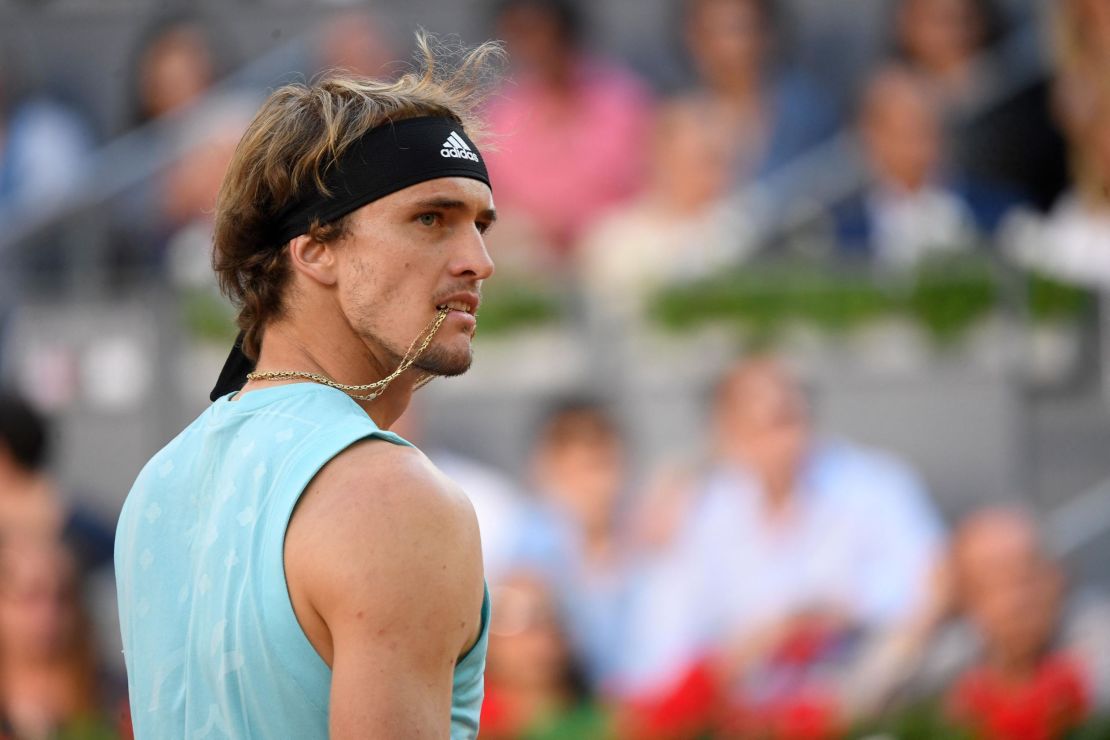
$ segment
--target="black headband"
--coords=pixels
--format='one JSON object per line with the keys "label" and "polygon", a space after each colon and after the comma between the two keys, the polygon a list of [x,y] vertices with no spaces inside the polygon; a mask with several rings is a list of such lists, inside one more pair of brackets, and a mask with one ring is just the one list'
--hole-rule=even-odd
{"label": "black headband", "polygon": [[328,194],[321,194],[314,183],[279,214],[275,228],[276,244],[282,244],[308,231],[313,222],[328,223],[386,195],[427,180],[445,177],[464,177],[478,180],[489,186],[490,182],[484,162],[476,147],[458,123],[448,117],[421,117],[387,123],[372,129],[348,147],[334,165],[328,168],[323,178]]}
{"label": "black headband", "polygon": [[[328,195],[322,194],[314,183],[279,214],[274,225],[272,246],[283,245],[291,239],[306,233],[314,222],[329,223],[373,201],[400,190],[428,180],[446,177],[464,177],[478,180],[489,186],[490,180],[482,157],[459,123],[447,117],[421,117],[386,123],[372,129],[348,147],[323,176]],[[243,333],[240,333],[210,395],[212,401],[242,388],[255,365],[242,350]]]}

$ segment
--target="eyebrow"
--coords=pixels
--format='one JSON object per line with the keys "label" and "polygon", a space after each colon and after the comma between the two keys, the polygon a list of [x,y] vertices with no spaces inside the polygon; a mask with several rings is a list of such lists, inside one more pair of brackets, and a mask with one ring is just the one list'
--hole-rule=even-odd
{"label": "eyebrow", "polygon": [[[432,209],[455,210],[462,210],[467,208],[468,204],[461,200],[441,197],[439,198],[432,198],[418,201],[412,205],[413,209]],[[498,219],[496,210],[491,208],[480,211],[478,215],[482,219],[492,223]]]}

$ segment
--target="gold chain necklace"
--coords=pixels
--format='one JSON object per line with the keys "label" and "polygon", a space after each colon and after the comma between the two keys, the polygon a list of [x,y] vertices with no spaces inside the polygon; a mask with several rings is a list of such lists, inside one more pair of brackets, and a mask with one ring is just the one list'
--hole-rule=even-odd
{"label": "gold chain necklace", "polygon": [[[340,390],[354,399],[362,401],[373,401],[384,392],[390,383],[409,368],[427,348],[449,313],[449,309],[445,307],[439,310],[436,317],[411,343],[397,369],[388,376],[373,383],[361,385],[348,385],[339,383],[321,374],[304,371],[290,371],[292,370],[253,372],[247,374],[248,381],[260,381],[302,379],[319,383]],[[421,378],[416,384],[415,388],[420,388],[434,377],[429,374]]]}

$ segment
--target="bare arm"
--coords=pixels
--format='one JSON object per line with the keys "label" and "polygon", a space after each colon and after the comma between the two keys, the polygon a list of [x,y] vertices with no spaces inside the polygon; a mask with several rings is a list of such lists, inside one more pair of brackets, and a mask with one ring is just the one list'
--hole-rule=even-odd
{"label": "bare arm", "polygon": [[483,591],[480,545],[475,517],[467,499],[417,451],[374,440],[354,446],[327,465],[305,493],[289,527],[286,540],[286,569],[295,608],[307,635],[333,670],[330,703],[330,737],[336,740],[351,738],[445,738],[449,736],[452,681],[455,662],[478,637]]}

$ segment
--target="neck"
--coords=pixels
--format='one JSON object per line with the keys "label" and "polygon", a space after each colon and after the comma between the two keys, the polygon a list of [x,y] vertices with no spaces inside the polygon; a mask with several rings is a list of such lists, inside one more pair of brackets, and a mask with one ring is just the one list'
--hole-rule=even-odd
{"label": "neck", "polygon": [[779,514],[785,512],[793,499],[796,481],[793,475],[784,475],[764,474],[762,478],[765,494],[766,507],[771,514]]}
{"label": "neck", "polygon": [[994,651],[988,655],[988,665],[1003,680],[1012,683],[1020,683],[1028,680],[1035,674],[1040,661],[1040,656],[1035,654],[1022,655],[1008,654],[1002,651]]}
{"label": "neck", "polygon": [[[347,327],[319,331],[316,327],[296,326],[286,322],[276,322],[267,326],[257,365],[258,372],[290,370],[319,374],[342,384],[368,384],[383,379],[396,369],[392,359],[386,360],[384,352],[375,352]],[[356,401],[380,428],[387,429],[399,418],[409,404],[419,372],[410,369],[391,382],[378,397],[371,401]],[[293,382],[305,382],[298,380],[264,380],[247,382],[242,392]]]}
{"label": "neck", "polygon": [[761,78],[758,72],[738,72],[734,70],[727,75],[723,75],[717,79],[715,87],[717,94],[725,101],[733,106],[744,108],[755,107],[759,104],[762,94]]}

